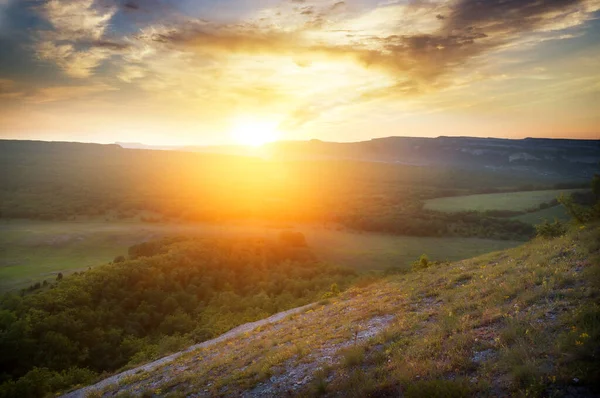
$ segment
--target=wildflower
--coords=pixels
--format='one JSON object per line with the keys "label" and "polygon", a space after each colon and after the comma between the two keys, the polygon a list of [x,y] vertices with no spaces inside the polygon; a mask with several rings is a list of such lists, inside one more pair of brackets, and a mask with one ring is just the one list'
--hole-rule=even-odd
{"label": "wildflower", "polygon": [[580,338],[584,338],[584,339],[589,337],[589,336],[588,334],[584,332],[584,334],[583,332],[580,336]]}
{"label": "wildflower", "polygon": [[576,342],[577,347],[578,346],[582,346],[583,344],[584,343],[578,340]]}

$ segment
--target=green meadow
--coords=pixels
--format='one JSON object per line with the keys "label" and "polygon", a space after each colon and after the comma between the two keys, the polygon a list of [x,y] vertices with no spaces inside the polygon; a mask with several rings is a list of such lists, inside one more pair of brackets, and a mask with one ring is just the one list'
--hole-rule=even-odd
{"label": "green meadow", "polygon": [[512,219],[520,221],[534,225],[542,222],[545,220],[552,221],[555,219],[562,221],[568,221],[570,218],[565,209],[563,205],[560,205],[549,208],[530,213],[523,214],[518,216],[512,217]]}
{"label": "green meadow", "polygon": [[226,224],[191,223],[185,224],[89,221],[71,222],[55,222],[12,220],[0,222],[0,292],[27,287],[33,283],[54,280],[59,272],[66,273],[82,270],[112,261],[117,255],[126,255],[128,246],[166,236],[258,236],[275,239],[284,228],[291,228],[304,234],[310,248],[320,260],[361,270],[382,270],[392,267],[406,267],[424,252],[432,259],[455,260],[469,258],[480,254],[516,246],[523,242],[453,237],[435,238],[398,236],[375,233],[358,232],[311,224],[283,225],[270,225],[250,222]]}
{"label": "green meadow", "polygon": [[582,189],[566,189],[561,190],[524,191],[516,192],[472,195],[463,196],[449,197],[430,199],[425,202],[425,208],[431,210],[446,212],[479,211],[505,210],[514,211],[525,211],[539,206],[540,204],[549,202],[556,198],[562,194],[569,195]]}

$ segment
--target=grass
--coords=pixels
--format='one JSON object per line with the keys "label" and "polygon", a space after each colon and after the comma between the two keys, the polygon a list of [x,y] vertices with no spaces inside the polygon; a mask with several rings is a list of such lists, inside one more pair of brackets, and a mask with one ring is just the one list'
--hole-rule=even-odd
{"label": "grass", "polygon": [[562,221],[566,221],[570,220],[570,216],[567,213],[563,205],[559,205],[547,209],[541,210],[534,212],[512,217],[514,219],[526,223],[534,225],[539,224],[545,220],[552,221],[555,219]]}
{"label": "grass", "polygon": [[[224,225],[206,224],[142,223],[137,221],[125,222],[86,221],[72,222],[55,222],[7,220],[0,222],[0,292],[25,287],[37,282],[54,280],[58,272],[67,273],[106,263],[113,260],[116,256],[126,254],[128,246],[167,235],[209,236],[230,235],[252,235],[276,238],[282,229],[260,223],[243,223]],[[360,233],[313,225],[296,225],[294,229],[304,233],[308,243],[319,259],[326,262],[348,266],[360,270],[380,270],[392,267],[407,269],[412,261],[426,251],[431,259],[457,260],[518,245],[521,242],[462,238],[427,238],[395,236],[375,233]]]}
{"label": "grass", "polygon": [[503,210],[518,211],[523,211],[538,207],[542,203],[549,202],[556,198],[561,194],[567,195],[580,190],[575,189],[569,190],[554,190],[534,191],[503,193],[473,195],[430,199],[425,202],[426,209],[444,212],[479,211]]}
{"label": "grass", "polygon": [[[575,229],[563,237],[545,240],[537,239],[521,247],[392,277],[348,290],[324,304],[248,335],[215,345],[209,349],[184,354],[176,362],[119,388],[122,393],[160,388],[164,395],[177,397],[199,392],[206,396],[237,396],[249,390],[257,394],[276,396],[289,395],[448,397],[481,396],[564,396],[574,386],[579,396],[592,396],[599,391],[600,309],[600,225]],[[298,343],[303,345],[301,356],[296,348]]]}

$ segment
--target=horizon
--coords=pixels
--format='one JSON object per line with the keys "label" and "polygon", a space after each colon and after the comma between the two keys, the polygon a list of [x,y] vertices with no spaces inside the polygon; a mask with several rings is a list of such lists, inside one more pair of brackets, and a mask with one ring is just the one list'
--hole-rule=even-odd
{"label": "horizon", "polygon": [[498,1],[453,0],[380,2],[375,0],[271,0],[257,4],[239,0],[228,1],[150,0],[44,0],[36,2],[0,1],[0,138],[90,142],[143,142],[149,145],[260,145],[267,142],[316,139],[333,142],[354,142],[409,133],[416,137],[455,136],[514,138],[600,139],[600,73],[597,68],[600,58],[600,0],[502,2]]}
{"label": "horizon", "polygon": [[123,141],[104,142],[100,141],[88,141],[39,139],[19,138],[8,138],[0,137],[0,141],[15,141],[32,142],[53,143],[78,144],[116,145],[126,149],[138,149],[126,147],[129,145],[138,145],[149,148],[140,148],[142,149],[180,149],[200,147],[210,148],[213,147],[231,147],[249,149],[259,149],[265,145],[283,143],[304,143],[315,142],[335,144],[355,144],[373,141],[397,138],[406,139],[430,139],[432,140],[444,138],[493,140],[502,140],[523,141],[527,140],[580,141],[600,141],[600,135],[594,138],[531,137],[513,138],[485,136],[447,135],[442,135],[429,137],[417,136],[393,136],[375,137],[357,141],[329,141],[313,138],[293,140],[279,140],[271,141],[258,145],[252,145],[240,143],[222,144],[179,144],[175,143],[169,144],[154,144],[145,142]]}

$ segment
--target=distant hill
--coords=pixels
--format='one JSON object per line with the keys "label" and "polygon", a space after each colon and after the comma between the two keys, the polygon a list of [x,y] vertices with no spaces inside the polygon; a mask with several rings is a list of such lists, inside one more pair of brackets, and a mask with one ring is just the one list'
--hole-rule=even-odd
{"label": "distant hill", "polygon": [[[339,159],[394,163],[419,166],[434,165],[476,169],[486,168],[490,170],[516,172],[550,178],[574,178],[589,180],[600,163],[600,140],[541,139],[539,138],[513,139],[459,137],[442,137],[433,138],[405,137],[390,137],[350,143],[328,142],[318,140],[302,141],[281,141],[267,144],[260,148],[250,148],[242,146],[196,146],[169,148],[187,151],[259,156],[279,160],[310,160]],[[128,148],[167,149],[163,147],[140,146],[124,145]]]}
{"label": "distant hill", "polygon": [[472,169],[484,168],[502,171],[512,171],[551,177],[568,177],[589,178],[598,167],[600,160],[600,140],[571,140],[539,139],[530,138],[518,140],[487,138],[453,137],[423,138],[399,137],[389,137],[354,143],[334,143],[315,140],[304,142],[281,142],[269,144],[266,150],[272,157],[297,158],[338,158],[419,165],[442,165]]}
{"label": "distant hill", "polygon": [[[334,223],[354,230],[383,232],[413,236],[453,236],[516,240],[527,239],[534,232],[531,225],[492,214],[448,214],[422,209],[423,200],[442,197],[546,189],[579,188],[588,182],[597,165],[578,161],[594,158],[596,142],[551,141],[552,145],[564,144],[551,161],[541,154],[549,144],[543,140],[529,149],[505,147],[508,140],[397,138],[389,138],[360,143],[280,142],[253,149],[245,147],[214,147],[179,150],[126,149],[118,145],[0,140],[0,168],[9,172],[0,174],[0,216],[7,219],[74,220],[85,217],[114,221],[135,219],[148,222],[187,221],[218,222],[257,219],[281,222],[305,222]],[[484,151],[503,151],[504,155],[491,155]],[[236,154],[236,149],[257,153]]]}

